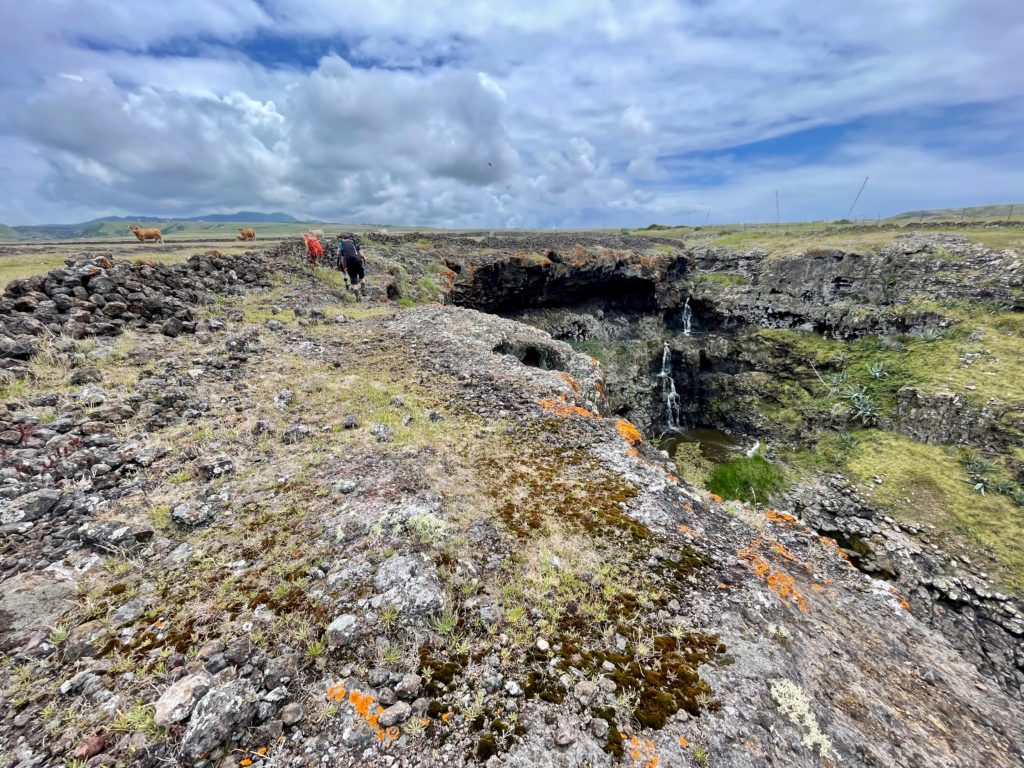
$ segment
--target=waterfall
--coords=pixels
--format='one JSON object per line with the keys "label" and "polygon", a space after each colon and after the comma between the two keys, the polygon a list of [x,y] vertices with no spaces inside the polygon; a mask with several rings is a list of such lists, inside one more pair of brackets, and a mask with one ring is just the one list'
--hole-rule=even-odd
{"label": "waterfall", "polygon": [[683,336],[691,336],[691,327],[692,311],[690,307],[690,300],[687,296],[682,312],[683,330]]}
{"label": "waterfall", "polygon": [[661,381],[662,387],[662,393],[666,409],[668,426],[672,429],[679,429],[679,417],[681,406],[681,400],[677,392],[672,372],[671,349],[666,341],[663,347],[662,367],[658,377]]}

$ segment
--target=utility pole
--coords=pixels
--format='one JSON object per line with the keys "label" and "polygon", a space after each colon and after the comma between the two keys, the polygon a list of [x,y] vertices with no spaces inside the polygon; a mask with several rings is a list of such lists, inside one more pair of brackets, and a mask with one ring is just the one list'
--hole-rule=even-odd
{"label": "utility pole", "polygon": [[778,190],[775,190],[775,196],[776,218],[776,226],[778,227],[780,222]]}
{"label": "utility pole", "polygon": [[706,227],[708,224],[710,216],[710,207],[708,207],[704,226]]}
{"label": "utility pole", "polygon": [[964,221],[966,208],[965,206],[962,210],[960,220],[961,225]]}
{"label": "utility pole", "polygon": [[1012,220],[1013,212],[1014,208],[1014,204],[1011,204],[1010,206],[1008,218],[1007,220],[1008,222]]}
{"label": "utility pole", "polygon": [[857,203],[870,177],[866,176],[860,188],[851,205],[848,213],[846,218],[850,218]]}

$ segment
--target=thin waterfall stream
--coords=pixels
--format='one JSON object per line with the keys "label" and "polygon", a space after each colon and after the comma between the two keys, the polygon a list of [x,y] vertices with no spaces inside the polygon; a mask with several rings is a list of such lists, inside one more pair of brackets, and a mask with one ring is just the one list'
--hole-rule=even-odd
{"label": "thin waterfall stream", "polygon": [[666,421],[669,428],[676,431],[680,428],[679,419],[681,407],[681,399],[676,389],[672,368],[671,351],[669,345],[666,341],[663,347],[662,366],[658,377],[661,381],[662,392],[666,410]]}

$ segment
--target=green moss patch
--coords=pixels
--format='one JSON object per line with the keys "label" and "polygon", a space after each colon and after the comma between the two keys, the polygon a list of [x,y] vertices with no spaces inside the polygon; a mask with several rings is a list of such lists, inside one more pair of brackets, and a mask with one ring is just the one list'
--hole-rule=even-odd
{"label": "green moss patch", "polygon": [[[871,500],[903,519],[933,524],[942,530],[955,532],[989,552],[996,564],[990,575],[996,576],[1010,590],[1024,595],[1024,550],[1019,544],[1024,537],[1024,512],[1008,496],[992,492],[982,494],[973,488],[975,483],[965,466],[958,450],[952,447],[920,444],[900,435],[872,430],[861,434],[846,466],[848,474],[869,484]],[[871,482],[876,475],[885,477],[881,485]]]}
{"label": "green moss patch", "polygon": [[740,457],[719,465],[715,468],[708,485],[710,491],[726,499],[734,499],[752,502],[766,502],[773,495],[784,489],[786,482],[784,471],[758,454],[751,457]]}

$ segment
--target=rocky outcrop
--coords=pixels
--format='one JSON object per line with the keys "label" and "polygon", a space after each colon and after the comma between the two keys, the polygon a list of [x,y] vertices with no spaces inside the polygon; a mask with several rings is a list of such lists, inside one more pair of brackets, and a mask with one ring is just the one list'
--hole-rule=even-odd
{"label": "rocky outcrop", "polygon": [[14,280],[8,283],[0,300],[0,369],[16,375],[27,372],[23,365],[35,352],[37,339],[44,334],[64,335],[73,339],[95,336],[116,336],[126,329],[157,332],[170,336],[196,331],[194,305],[211,299],[211,292],[225,293],[241,285],[259,285],[266,277],[265,260],[249,255],[232,257],[191,256],[185,264],[168,265],[155,263],[114,261],[106,256],[85,255],[68,259],[66,267],[53,270],[46,274]]}
{"label": "rocky outcrop", "polygon": [[1024,601],[1003,594],[993,588],[985,575],[960,558],[952,557],[930,541],[931,533],[921,526],[901,524],[869,505],[844,478],[837,476],[802,484],[786,494],[783,505],[816,530],[835,538],[858,568],[876,577],[890,581],[908,602],[912,612],[940,632],[967,658],[1011,695],[1024,700]]}
{"label": "rocky outcrop", "polygon": [[701,318],[713,328],[749,326],[799,328],[819,331],[843,339],[869,334],[909,333],[940,329],[950,323],[939,311],[915,306],[915,301],[923,297],[931,301],[950,299],[996,302],[1018,310],[1024,309],[1024,263],[1015,251],[993,251],[957,236],[904,234],[875,252],[852,252],[831,248],[812,248],[793,254],[771,254],[760,248],[741,255],[724,248],[697,249],[692,253],[696,265],[692,304]]}
{"label": "rocky outcrop", "polygon": [[677,305],[683,292],[682,280],[689,269],[689,260],[683,255],[636,256],[627,252],[603,251],[593,252],[578,246],[570,254],[550,249],[542,255],[448,258],[447,265],[456,275],[447,299],[450,303],[491,312],[508,312],[529,307],[562,306],[599,301],[608,306],[650,312]]}
{"label": "rocky outcrop", "polygon": [[950,392],[923,392],[920,388],[907,386],[897,392],[897,430],[919,442],[937,444],[985,445],[990,448],[1001,445],[1005,447],[1015,440],[1002,429],[1000,424],[1002,417],[1016,409],[993,400],[981,409],[971,405],[964,396]]}

